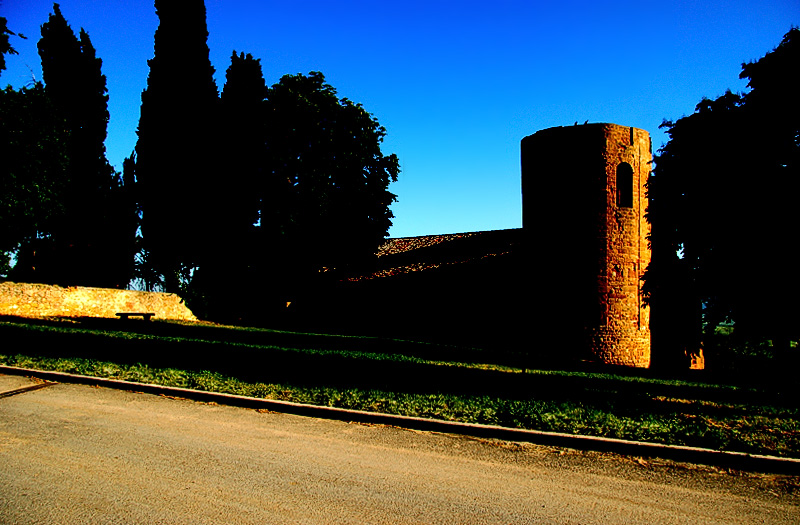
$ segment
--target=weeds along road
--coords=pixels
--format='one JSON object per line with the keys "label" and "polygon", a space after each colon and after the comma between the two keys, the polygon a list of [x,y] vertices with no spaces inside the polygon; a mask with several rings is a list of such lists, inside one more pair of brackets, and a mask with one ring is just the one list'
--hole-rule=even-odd
{"label": "weeds along road", "polygon": [[[292,416],[79,385],[57,384],[0,399],[0,523],[607,523],[800,523],[798,478],[734,473],[662,462],[642,462],[609,454],[589,453]],[[28,378],[0,376],[0,393],[31,384]]]}

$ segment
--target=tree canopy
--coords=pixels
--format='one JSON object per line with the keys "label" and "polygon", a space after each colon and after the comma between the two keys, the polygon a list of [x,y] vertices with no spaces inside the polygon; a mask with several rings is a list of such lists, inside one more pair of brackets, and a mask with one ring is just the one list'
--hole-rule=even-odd
{"label": "tree canopy", "polygon": [[226,183],[218,170],[217,157],[219,153],[218,104],[218,91],[213,77],[214,69],[210,62],[207,41],[206,11],[203,0],[179,3],[162,0],[155,0],[155,6],[159,21],[154,40],[154,58],[148,61],[150,68],[146,88],[143,93],[136,149],[136,176],[141,213],[141,227],[149,264],[164,278],[164,287],[174,292],[184,289],[194,269],[199,266],[204,244],[211,229],[215,228],[215,192]]}
{"label": "tree canopy", "polygon": [[267,90],[259,61],[250,55],[233,53],[221,99],[221,114],[225,185],[217,189],[217,218],[221,230],[214,250],[209,242],[205,248],[217,255],[206,259],[196,273],[194,285],[209,303],[223,304],[231,310],[231,291],[248,286],[281,304],[321,284],[320,277],[327,269],[341,269],[370,260],[387,234],[392,215],[389,206],[396,197],[388,191],[389,183],[396,180],[400,169],[395,155],[384,156],[379,148],[386,131],[361,105],[339,97],[321,73],[287,75]]}
{"label": "tree canopy", "polygon": [[[179,3],[154,0],[159,23],[141,110],[136,148],[119,174],[107,161],[104,143],[109,119],[106,77],[88,32],[82,29],[76,36],[56,2],[38,41],[44,82],[29,88],[0,91],[0,173],[3,193],[0,197],[0,271],[7,272],[11,253],[18,257],[11,278],[71,285],[124,286],[134,274],[132,253],[137,252],[136,274],[150,287],[180,292],[218,312],[236,302],[249,285],[279,300],[331,268],[344,268],[370,259],[391,225],[393,194],[387,189],[400,172],[397,157],[380,152],[386,130],[361,105],[340,97],[321,73],[288,75],[268,89],[258,58],[234,51],[221,95],[218,91],[209,57],[205,8],[203,0]],[[13,52],[5,19],[0,19],[0,57]]]}
{"label": "tree canopy", "polygon": [[[47,95],[58,109],[72,132],[70,138],[70,150],[71,168],[76,174],[75,185],[106,186],[112,180],[111,169],[106,159],[104,142],[106,138],[109,118],[106,78],[102,71],[102,61],[98,57],[87,32],[81,28],[79,40],[61,13],[60,6],[56,3],[48,21],[41,28],[41,38],[37,44],[42,66],[42,75]],[[76,188],[76,194],[85,193],[84,188]]]}
{"label": "tree canopy", "polygon": [[713,100],[703,99],[692,114],[672,122],[663,122],[670,139],[657,154],[649,191],[651,202],[648,215],[652,225],[653,259],[645,280],[653,306],[654,333],[683,332],[678,341],[671,341],[672,348],[698,349],[702,342],[702,326],[709,335],[722,320],[734,320],[737,332],[753,337],[767,337],[783,349],[799,336],[797,319],[800,314],[796,299],[800,291],[800,279],[794,269],[798,260],[792,244],[799,226],[794,201],[800,187],[800,98],[793,87],[800,62],[800,30],[794,28],[787,33],[778,47],[759,60],[743,65],[740,77],[748,80],[749,91],[743,95],[728,92]]}
{"label": "tree canopy", "polygon": [[267,90],[259,61],[248,54],[234,52],[226,76],[226,81],[220,99],[218,146],[220,157],[217,184],[210,180],[197,182],[207,185],[214,193],[213,221],[207,228],[196,270],[193,275],[188,292],[194,309],[202,315],[229,319],[254,308],[249,302],[252,293],[255,305],[262,301],[264,274],[270,270],[270,253],[259,241],[259,230],[261,195],[267,166],[266,157],[264,100]]}
{"label": "tree canopy", "polygon": [[64,176],[68,163],[66,143],[68,134],[64,119],[59,116],[41,84],[37,84],[32,87],[15,90],[10,87],[0,91],[0,193],[0,274],[7,274],[10,269],[10,258],[19,248],[49,234],[63,215],[63,206],[61,199],[64,188]]}
{"label": "tree canopy", "polygon": [[283,189],[287,194],[281,201],[290,204],[284,215],[284,231],[293,241],[294,251],[300,260],[314,268],[347,266],[372,255],[387,234],[393,216],[389,207],[396,197],[388,189],[390,183],[396,181],[400,170],[397,157],[393,154],[384,156],[379,148],[387,130],[361,106],[346,98],[338,99],[336,91],[318,71],[306,75],[286,75],[270,89],[267,97],[269,158],[271,170],[268,176],[284,184]]}
{"label": "tree canopy", "polygon": [[267,89],[259,60],[249,54],[233,52],[222,92],[218,97],[210,63],[203,2],[195,2],[188,6],[156,1],[159,23],[147,86],[143,94],[135,168],[142,220],[143,249],[139,260],[152,280],[157,274],[164,289],[186,293],[196,306],[210,312],[242,302],[232,295],[243,287],[251,286],[277,298],[310,284],[324,268],[345,267],[372,256],[392,225],[390,205],[396,198],[387,188],[400,172],[396,155],[384,156],[379,148],[387,131],[360,105],[339,96],[319,72],[284,76],[277,84]]}
{"label": "tree canopy", "polygon": [[[125,286],[131,277],[135,215],[132,202],[118,175],[107,161],[104,143],[109,118],[106,79],[101,70],[102,62],[97,56],[87,31],[81,30],[78,39],[62,15],[58,4],[54,4],[53,12],[42,26],[38,49],[41,60],[44,83],[16,91],[9,88],[3,93],[3,125],[9,135],[8,144],[14,149],[3,156],[10,161],[4,167],[3,184],[7,189],[6,199],[12,202],[5,231],[15,233],[5,239],[6,254],[19,249],[12,279],[69,285]],[[26,218],[32,214],[38,218],[32,222]]]}
{"label": "tree canopy", "polygon": [[231,64],[226,72],[226,81],[221,96],[221,126],[224,131],[221,136],[226,184],[219,189],[226,193],[218,197],[222,208],[219,215],[226,223],[222,230],[248,231],[259,221],[260,201],[258,188],[263,185],[266,169],[266,132],[268,124],[265,119],[265,101],[267,89],[259,60],[249,54],[233,52],[231,59]]}
{"label": "tree canopy", "polygon": [[3,17],[0,17],[0,73],[6,69],[5,58],[6,53],[15,55],[19,53],[11,46],[9,36],[18,36],[22,38],[26,38],[22,35],[18,35],[12,31],[7,26],[7,19]]}

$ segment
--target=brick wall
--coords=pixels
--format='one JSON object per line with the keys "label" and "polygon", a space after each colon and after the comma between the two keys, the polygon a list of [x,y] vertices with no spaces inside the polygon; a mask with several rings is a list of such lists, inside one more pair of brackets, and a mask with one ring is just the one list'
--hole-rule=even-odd
{"label": "brick wall", "polygon": [[[532,277],[526,290],[539,310],[531,321],[545,333],[553,334],[548,344],[556,351],[578,348],[587,358],[612,364],[647,367],[650,361],[649,310],[642,304],[640,279],[650,260],[647,238],[649,226],[643,215],[647,206],[645,186],[650,171],[651,149],[647,131],[611,124],[590,124],[546,129],[522,140],[523,221]],[[617,185],[618,171],[626,172],[619,176],[624,185]]]}
{"label": "brick wall", "polygon": [[[605,241],[605,250],[599,261],[600,268],[606,268],[598,274],[598,297],[603,315],[599,326],[592,328],[592,351],[606,363],[645,367],[649,366],[650,352],[649,309],[642,304],[640,279],[650,261],[650,251],[647,244],[650,224],[643,218],[647,206],[646,183],[650,172],[651,148],[649,134],[642,130],[610,124],[602,126],[605,143],[605,153],[604,157],[606,186],[605,197],[606,207],[600,218],[600,229]],[[624,182],[632,184],[632,197],[629,202],[621,203],[618,182],[619,169],[624,164],[632,170],[632,180]]]}
{"label": "brick wall", "polygon": [[64,287],[29,283],[0,282],[0,315],[13,315],[27,317],[99,317],[114,318],[117,312],[153,312],[157,319],[196,321],[195,317],[176,294],[82,287]]}

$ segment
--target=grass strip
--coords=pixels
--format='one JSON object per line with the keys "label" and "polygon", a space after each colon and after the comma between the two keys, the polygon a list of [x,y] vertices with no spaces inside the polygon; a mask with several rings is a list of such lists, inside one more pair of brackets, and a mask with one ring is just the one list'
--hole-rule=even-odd
{"label": "grass strip", "polygon": [[[260,353],[271,352],[291,353],[308,357],[331,356],[359,360],[432,365],[446,367],[527,374],[544,377],[602,380],[672,387],[687,387],[719,392],[756,391],[751,388],[735,385],[702,383],[683,379],[648,377],[610,373],[555,369],[539,369],[486,362],[488,358],[498,357],[481,350],[398,340],[389,340],[372,337],[298,333],[263,329],[215,325],[161,322],[148,325],[173,326],[174,330],[168,332],[144,333],[134,331],[84,328],[67,324],[45,325],[6,321],[0,323],[0,328],[11,327],[26,331],[25,337],[30,337],[30,331],[43,334],[80,335],[93,338],[107,338],[103,345],[114,345],[121,342],[174,344],[173,350],[181,345],[211,346],[203,349],[203,353],[211,354],[233,350],[251,351]],[[442,354],[442,347],[450,351],[446,360]],[[241,338],[231,334],[247,334],[253,337]],[[465,357],[483,359],[464,360]]]}
{"label": "grass strip", "polygon": [[326,406],[473,423],[644,441],[793,457],[800,457],[800,418],[797,410],[766,406],[723,404],[701,400],[657,397],[653,400],[660,409],[640,411],[599,406],[589,400],[561,400],[435,392],[424,393],[323,386],[307,386],[285,383],[243,381],[236,377],[209,370],[194,371],[175,368],[160,368],[141,363],[127,364],[95,359],[48,357],[20,354],[0,355],[0,362],[6,365],[218,392]]}

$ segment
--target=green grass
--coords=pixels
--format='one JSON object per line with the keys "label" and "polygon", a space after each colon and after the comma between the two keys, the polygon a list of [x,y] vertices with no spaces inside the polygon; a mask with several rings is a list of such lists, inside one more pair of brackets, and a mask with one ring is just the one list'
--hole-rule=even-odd
{"label": "green grass", "polygon": [[533,369],[535,361],[517,349],[494,351],[379,338],[332,336],[196,324],[108,320],[38,321],[0,317],[0,340],[4,341],[0,363],[10,365],[336,407],[511,427],[610,437],[756,453],[800,457],[800,414],[791,383],[728,381],[705,374],[682,377],[661,377],[650,371],[582,367]]}

